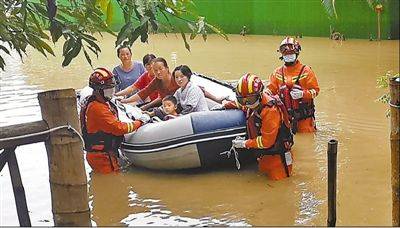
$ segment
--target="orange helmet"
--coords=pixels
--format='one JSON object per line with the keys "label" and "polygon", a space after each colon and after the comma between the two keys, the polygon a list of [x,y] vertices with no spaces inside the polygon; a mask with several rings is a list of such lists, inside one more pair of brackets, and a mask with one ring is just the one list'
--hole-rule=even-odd
{"label": "orange helmet", "polygon": [[299,54],[301,50],[301,46],[298,41],[291,37],[285,37],[282,41],[277,51],[281,53],[282,55],[291,54]]}
{"label": "orange helmet", "polygon": [[239,79],[236,89],[236,94],[238,102],[242,105],[252,105],[260,99],[264,86],[260,78],[254,74],[248,73],[244,75]]}
{"label": "orange helmet", "polygon": [[113,73],[108,70],[105,68],[96,68],[92,74],[90,75],[89,82],[89,87],[93,88],[94,90],[105,89],[115,87],[116,83]]}

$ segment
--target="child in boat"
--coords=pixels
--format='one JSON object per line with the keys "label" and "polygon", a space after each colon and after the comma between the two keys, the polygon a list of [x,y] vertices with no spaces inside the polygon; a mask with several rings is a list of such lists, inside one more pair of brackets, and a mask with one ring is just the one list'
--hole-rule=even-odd
{"label": "child in boat", "polygon": [[160,110],[161,106],[160,108],[154,108],[153,111],[150,112],[144,111],[144,113],[149,114],[152,118],[153,116],[153,120],[160,121],[162,120],[159,118],[163,116],[163,119],[164,121],[175,118],[180,115],[177,113],[178,105],[177,99],[173,96],[172,95],[168,95],[162,99],[162,106],[162,110]]}
{"label": "child in boat", "polygon": [[162,106],[163,110],[167,115],[166,114],[163,121],[175,118],[180,115],[177,112],[177,100],[174,96],[171,95],[165,96],[162,101]]}

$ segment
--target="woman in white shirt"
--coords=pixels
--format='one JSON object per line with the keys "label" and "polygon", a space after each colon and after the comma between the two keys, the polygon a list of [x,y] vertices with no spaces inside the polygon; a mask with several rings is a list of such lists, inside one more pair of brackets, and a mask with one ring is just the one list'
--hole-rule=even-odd
{"label": "woman in white shirt", "polygon": [[203,90],[198,86],[193,84],[190,79],[192,72],[188,66],[184,65],[180,65],[174,69],[172,74],[176,82],[180,88],[176,91],[174,95],[177,99],[178,103],[181,106],[182,110],[179,114],[187,114],[192,112],[205,111],[209,111]]}

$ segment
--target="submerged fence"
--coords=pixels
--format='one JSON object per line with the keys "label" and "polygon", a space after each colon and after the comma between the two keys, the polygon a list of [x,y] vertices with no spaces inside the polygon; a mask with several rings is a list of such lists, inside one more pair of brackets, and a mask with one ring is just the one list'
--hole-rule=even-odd
{"label": "submerged fence", "polygon": [[43,92],[38,94],[38,97],[43,120],[39,121],[3,127],[0,128],[0,149],[4,149],[0,156],[0,171],[8,164],[20,226],[31,226],[26,199],[17,160],[15,154],[15,149],[19,146],[39,142],[45,142],[48,160],[50,188],[51,192],[53,218],[55,226],[91,226],[90,213],[88,204],[87,181],[83,158],[82,143],[79,136],[80,132],[75,129],[80,129],[77,112],[76,95],[74,89],[65,89]]}

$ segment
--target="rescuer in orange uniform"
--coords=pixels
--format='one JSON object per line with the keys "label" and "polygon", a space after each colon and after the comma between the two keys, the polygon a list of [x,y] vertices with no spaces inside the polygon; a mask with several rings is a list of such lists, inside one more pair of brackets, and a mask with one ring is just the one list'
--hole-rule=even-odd
{"label": "rescuer in orange uniform", "polygon": [[109,173],[115,171],[119,171],[120,167],[117,159],[119,154],[118,149],[123,139],[123,135],[134,131],[150,119],[145,114],[141,120],[136,120],[131,123],[127,123],[121,122],[118,118],[117,107],[110,101],[115,91],[116,84],[113,74],[108,70],[104,68],[97,68],[90,76],[89,81],[89,85],[93,90],[93,94],[89,97],[81,111],[80,115],[82,128],[83,137],[85,142],[86,157],[89,164],[95,172],[104,173]]}
{"label": "rescuer in orange uniform", "polygon": [[302,64],[298,59],[301,48],[300,44],[294,38],[286,37],[281,43],[278,51],[283,55],[279,58],[284,61],[284,65],[276,69],[270,76],[267,92],[279,95],[287,110],[290,116],[293,132],[315,132],[316,130],[314,113],[315,113],[314,103],[313,99],[318,95],[320,89],[315,74],[310,67]]}
{"label": "rescuer in orange uniform", "polygon": [[248,140],[238,137],[232,141],[234,147],[248,149],[256,154],[260,172],[265,173],[273,180],[279,180],[290,176],[292,171],[292,156],[290,150],[293,143],[293,139],[287,113],[278,96],[273,97],[263,92],[264,86],[260,78],[251,74],[246,74],[239,79],[236,91],[237,101],[231,101],[224,104],[224,108],[229,109],[237,108],[242,110],[246,113],[247,125],[247,130]]}

